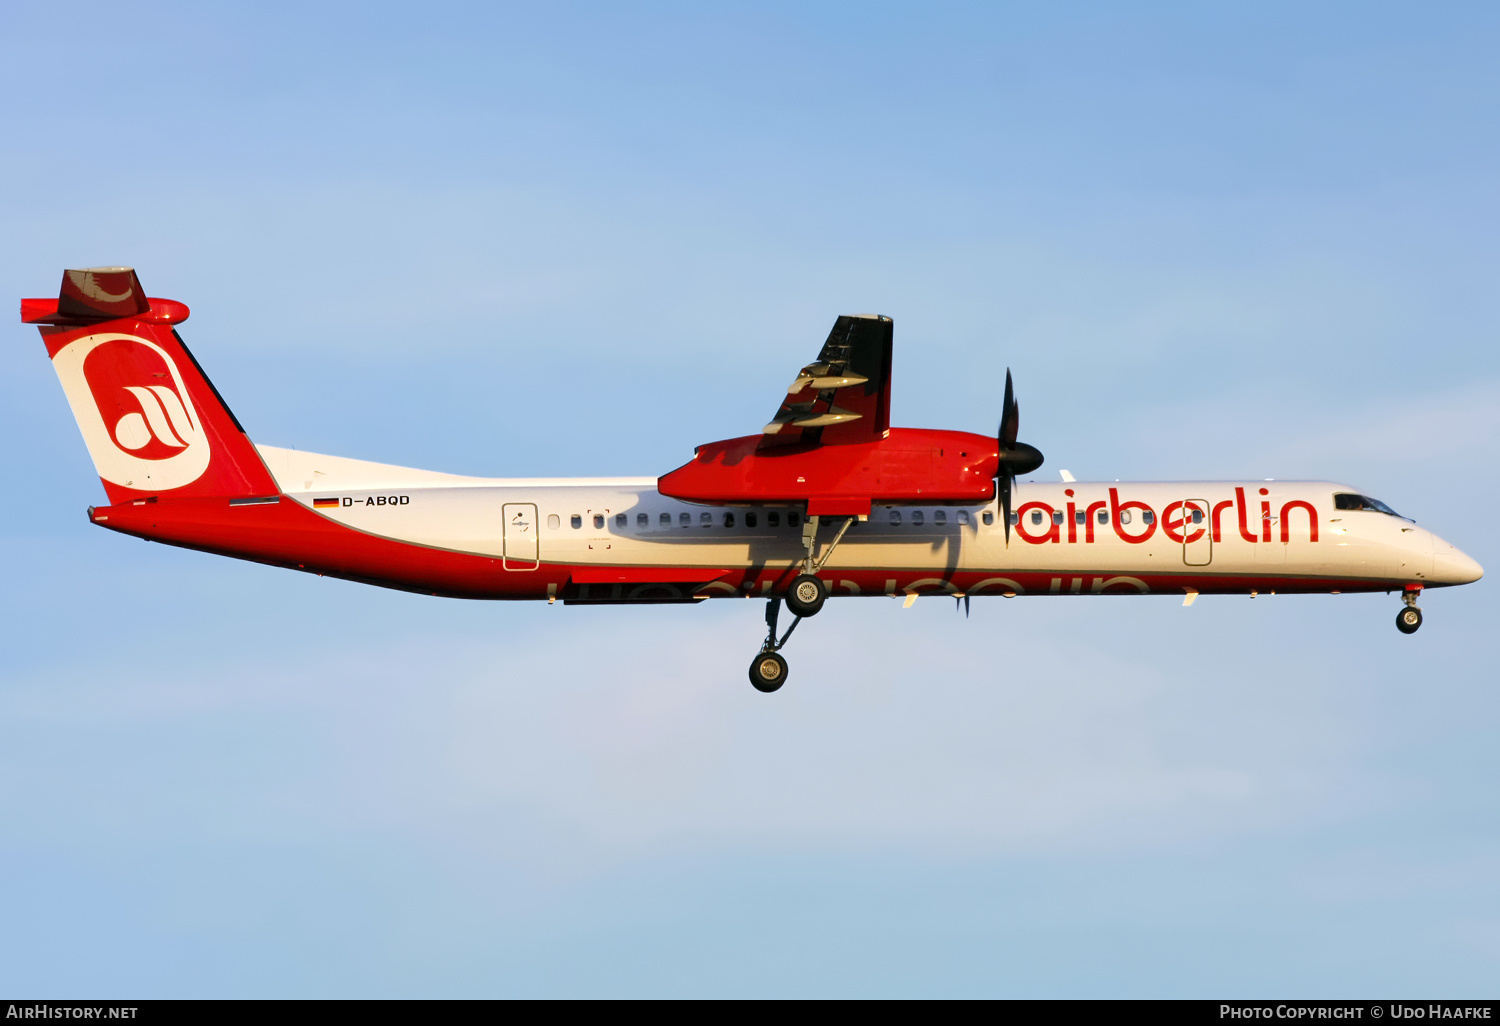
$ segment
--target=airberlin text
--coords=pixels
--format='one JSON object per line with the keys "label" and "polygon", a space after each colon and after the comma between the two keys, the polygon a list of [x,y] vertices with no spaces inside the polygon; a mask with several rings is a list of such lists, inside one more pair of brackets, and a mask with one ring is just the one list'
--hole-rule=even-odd
{"label": "airberlin text", "polygon": [[1243,541],[1250,543],[1290,542],[1295,518],[1299,529],[1305,516],[1306,538],[1313,543],[1319,540],[1318,510],[1308,501],[1293,498],[1274,511],[1266,488],[1259,489],[1258,509],[1254,509],[1242,486],[1234,488],[1234,498],[1217,501],[1186,499],[1168,504],[1159,514],[1146,503],[1136,500],[1121,501],[1118,488],[1110,487],[1107,498],[1091,502],[1075,499],[1074,489],[1066,489],[1067,502],[1061,511],[1040,500],[1022,504],[1013,515],[1015,533],[1028,544],[1095,543],[1097,525],[1108,525],[1119,538],[1129,544],[1144,544],[1160,529],[1172,543],[1189,545],[1200,541],[1218,543],[1224,540],[1226,513],[1232,509],[1233,527]]}

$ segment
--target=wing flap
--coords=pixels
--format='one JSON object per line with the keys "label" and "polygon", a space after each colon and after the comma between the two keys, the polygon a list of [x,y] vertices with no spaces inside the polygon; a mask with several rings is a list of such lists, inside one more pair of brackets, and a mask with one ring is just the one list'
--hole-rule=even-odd
{"label": "wing flap", "polygon": [[759,449],[796,445],[853,444],[881,439],[889,427],[889,401],[893,327],[891,318],[875,315],[846,315],[838,318],[815,362],[804,367],[793,381],[775,415],[764,429]]}

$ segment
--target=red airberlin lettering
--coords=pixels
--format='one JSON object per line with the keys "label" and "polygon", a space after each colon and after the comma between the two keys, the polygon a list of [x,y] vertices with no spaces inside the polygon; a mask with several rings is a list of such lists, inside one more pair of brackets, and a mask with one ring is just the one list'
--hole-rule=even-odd
{"label": "red airberlin lettering", "polygon": [[[1060,543],[1059,525],[1054,522],[1054,510],[1050,505],[1040,502],[1030,502],[1020,507],[1017,513],[1016,532],[1025,540],[1033,544],[1042,544],[1048,542]],[[1038,537],[1027,532],[1027,513],[1033,510],[1042,511],[1048,530]]]}
{"label": "red airberlin lettering", "polygon": [[1201,540],[1207,528],[1191,526],[1192,508],[1183,501],[1177,501],[1164,508],[1162,515],[1162,529],[1169,539],[1177,543],[1190,543]]}
{"label": "red airberlin lettering", "polygon": [[1309,522],[1309,540],[1316,543],[1319,539],[1318,517],[1315,507],[1303,500],[1290,500],[1282,506],[1280,516],[1280,540],[1284,543],[1289,542],[1289,514],[1292,509],[1300,509],[1307,511]]}
{"label": "red airberlin lettering", "polygon": [[1234,500],[1224,500],[1213,505],[1211,516],[1211,526],[1212,542],[1217,543],[1222,541],[1221,522],[1221,514],[1228,508],[1235,505]]}
{"label": "red airberlin lettering", "polygon": [[[1150,539],[1157,527],[1152,509],[1148,504],[1134,500],[1120,503],[1118,489],[1111,487],[1109,491],[1110,498],[1111,518],[1116,534],[1127,543],[1140,544]],[[1121,513],[1133,509],[1137,509],[1143,512],[1143,521],[1150,520],[1146,525],[1146,529],[1140,536],[1133,536],[1125,531]],[[1150,513],[1152,517],[1146,518],[1145,513]]]}
{"label": "red airberlin lettering", "polygon": [[[1213,542],[1223,542],[1223,514],[1235,506],[1240,537],[1247,543],[1269,542],[1273,536],[1272,526],[1276,522],[1269,499],[1260,501],[1260,532],[1253,531],[1250,505],[1243,487],[1236,487],[1235,498],[1195,505],[1195,500],[1177,500],[1164,507],[1158,520],[1152,506],[1141,500],[1121,500],[1118,488],[1109,488],[1109,498],[1086,503],[1075,497],[1074,489],[1066,489],[1065,513],[1058,513],[1051,504],[1039,501],[1026,502],[1016,510],[1014,532],[1026,542],[1036,545],[1061,542],[1093,544],[1100,516],[1105,510],[1116,535],[1128,544],[1143,544],[1153,537],[1159,525],[1167,539],[1176,544],[1191,544],[1210,536]],[[1280,541],[1287,542],[1291,535],[1289,516],[1295,510],[1306,512],[1309,541],[1319,541],[1318,511],[1310,501],[1295,499],[1285,502],[1280,509]],[[1204,519],[1196,524],[1192,519],[1196,509],[1202,512]],[[1133,517],[1127,518],[1132,510],[1140,513],[1139,529]],[[1041,514],[1042,523],[1032,523],[1032,514]],[[1066,539],[1061,528],[1066,523]]]}
{"label": "red airberlin lettering", "polygon": [[[1165,506],[1158,521],[1151,505],[1139,500],[1121,500],[1118,488],[1109,488],[1109,499],[1086,503],[1076,498],[1074,489],[1068,489],[1063,521],[1050,504],[1038,501],[1026,503],[1017,510],[1016,532],[1029,543],[1039,544],[1063,542],[1062,523],[1067,523],[1066,542],[1093,544],[1101,510],[1106,513],[1117,536],[1129,544],[1141,544],[1152,538],[1158,525],[1174,544],[1190,544],[1210,536],[1213,542],[1223,542],[1223,518],[1226,511],[1235,506],[1239,536],[1248,543],[1268,542],[1273,536],[1272,525],[1280,521],[1282,542],[1290,540],[1289,514],[1295,509],[1307,513],[1309,541],[1319,541],[1318,511],[1313,503],[1295,498],[1281,505],[1279,518],[1273,516],[1270,500],[1262,500],[1259,515],[1261,532],[1253,531],[1250,504],[1243,487],[1236,487],[1235,498],[1195,505],[1193,500],[1177,500]],[[1043,525],[1030,523],[1028,515],[1039,511],[1048,521],[1045,531],[1036,531]],[[1127,516],[1131,510],[1141,514],[1139,530]],[[1201,511],[1205,520],[1195,523],[1192,518],[1196,509]]]}
{"label": "red airberlin lettering", "polygon": [[1085,521],[1086,526],[1085,541],[1090,544],[1095,541],[1094,532],[1096,520],[1096,513],[1105,509],[1109,503],[1101,500],[1089,504],[1086,510]]}
{"label": "red airberlin lettering", "polygon": [[1254,544],[1258,539],[1249,531],[1247,501],[1242,487],[1235,488],[1239,533],[1244,540]]}

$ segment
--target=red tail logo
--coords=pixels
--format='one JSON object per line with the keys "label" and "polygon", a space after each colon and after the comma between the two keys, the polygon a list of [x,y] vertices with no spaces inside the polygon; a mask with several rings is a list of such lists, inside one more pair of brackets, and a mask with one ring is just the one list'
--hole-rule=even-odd
{"label": "red tail logo", "polygon": [[210,443],[177,365],[165,349],[144,337],[107,331],[74,339],[54,355],[53,362],[100,476],[108,482],[139,490],[171,490],[191,483],[203,475],[211,460]]}

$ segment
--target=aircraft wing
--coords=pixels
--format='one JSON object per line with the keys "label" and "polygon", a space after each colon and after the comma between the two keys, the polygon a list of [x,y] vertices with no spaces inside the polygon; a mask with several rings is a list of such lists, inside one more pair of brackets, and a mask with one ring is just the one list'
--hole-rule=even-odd
{"label": "aircraft wing", "polygon": [[889,401],[893,327],[891,318],[875,315],[839,316],[816,360],[800,370],[772,419],[764,428],[757,450],[786,446],[849,444],[880,440],[889,429]]}

